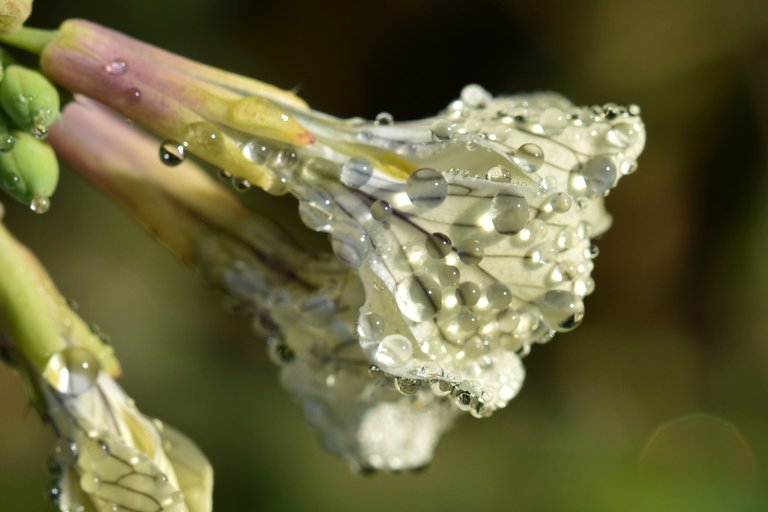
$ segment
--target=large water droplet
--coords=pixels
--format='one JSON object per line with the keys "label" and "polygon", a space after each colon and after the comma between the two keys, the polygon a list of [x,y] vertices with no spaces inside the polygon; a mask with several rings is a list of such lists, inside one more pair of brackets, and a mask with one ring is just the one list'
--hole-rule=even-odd
{"label": "large water droplet", "polygon": [[43,214],[49,211],[51,203],[49,198],[37,196],[30,201],[30,209],[35,213],[39,214]]}
{"label": "large water droplet", "polygon": [[584,178],[587,189],[590,196],[595,197],[602,196],[612,188],[616,180],[617,174],[616,167],[611,158],[605,155],[598,155],[586,161],[580,171]]}
{"label": "large water droplet", "polygon": [[371,361],[385,371],[390,371],[401,368],[413,358],[413,349],[412,342],[405,336],[398,334],[393,334],[386,337],[379,342],[367,344],[364,349]]}
{"label": "large water droplet", "polygon": [[447,196],[448,190],[447,182],[441,173],[434,169],[430,168],[422,168],[414,172],[408,179],[406,185],[406,192],[411,202],[416,206],[426,208],[432,208],[438,206],[444,201]]}
{"label": "large water droplet", "polygon": [[493,225],[497,232],[501,234],[515,234],[522,230],[528,221],[528,203],[525,197],[501,193],[494,197],[491,207]]}
{"label": "large water droplet", "polygon": [[434,233],[427,236],[425,246],[427,251],[430,256],[437,259],[441,259],[451,253],[452,245],[450,238],[446,235],[442,233]]}
{"label": "large water droplet", "polygon": [[334,209],[334,205],[332,197],[325,190],[319,189],[313,190],[308,198],[299,202],[299,214],[302,221],[307,227],[319,232],[327,232],[331,231],[332,227],[331,223],[333,219]]}
{"label": "large water droplet", "polygon": [[549,135],[556,135],[561,133],[567,125],[568,121],[565,113],[557,108],[551,107],[544,110],[539,118],[539,122],[544,132]]}
{"label": "large water droplet", "polygon": [[458,244],[457,249],[458,255],[461,261],[469,265],[476,265],[480,263],[484,255],[484,250],[480,241],[473,239],[466,239]]}
{"label": "large water droplet", "polygon": [[331,243],[333,251],[340,260],[351,267],[356,268],[361,265],[368,253],[369,247],[368,240],[368,236],[364,229],[358,224],[353,222],[345,221],[334,224]]}
{"label": "large water droplet", "polygon": [[557,331],[562,332],[570,331],[580,324],[584,314],[584,306],[582,300],[576,294],[563,290],[552,290],[545,293],[537,302],[543,321],[551,328]]}
{"label": "large water droplet", "polygon": [[428,275],[422,273],[418,273],[411,277],[407,278],[398,284],[395,291],[395,297],[399,308],[401,312],[406,318],[415,322],[420,322],[433,318],[437,313],[440,308],[442,300],[442,294],[441,289],[437,282]]}
{"label": "large water droplet", "polygon": [[525,143],[519,147],[512,158],[513,162],[521,169],[526,172],[534,172],[539,169],[544,162],[544,153],[540,146],[532,143]]}
{"label": "large water droplet", "polygon": [[361,158],[350,158],[342,167],[341,176],[340,178],[342,183],[347,186],[355,189],[360,188],[366,184],[370,179],[373,173],[373,165],[367,159]]}
{"label": "large water droplet", "polygon": [[83,393],[91,388],[97,379],[100,369],[100,363],[94,354],[87,349],[75,346],[67,347],[51,356],[48,361],[43,372],[44,377],[51,387],[60,393],[75,395]]}
{"label": "large water droplet", "polygon": [[127,70],[128,66],[125,60],[121,59],[115,59],[110,62],[106,64],[104,68],[107,73],[114,75],[119,75],[125,73]]}
{"label": "large water droplet", "polygon": [[185,157],[185,147],[180,143],[170,140],[166,140],[161,144],[159,154],[161,160],[165,165],[172,166],[176,166],[182,163]]}

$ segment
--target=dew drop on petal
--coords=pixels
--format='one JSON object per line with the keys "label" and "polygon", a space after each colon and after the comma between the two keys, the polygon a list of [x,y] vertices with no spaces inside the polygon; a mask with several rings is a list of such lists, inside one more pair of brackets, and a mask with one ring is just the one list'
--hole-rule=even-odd
{"label": "dew drop on petal", "polygon": [[176,166],[182,163],[185,157],[185,147],[180,143],[174,141],[166,140],[161,144],[159,154],[161,161],[168,166]]}
{"label": "dew drop on petal", "polygon": [[497,165],[490,168],[486,173],[486,180],[497,183],[510,183],[512,176],[510,171],[504,167],[499,165]]}
{"label": "dew drop on petal", "polygon": [[397,377],[395,380],[395,387],[397,391],[404,395],[412,395],[418,392],[421,387],[421,381],[414,379],[402,377]]}
{"label": "dew drop on petal", "polygon": [[511,293],[508,287],[499,282],[495,282],[490,285],[486,291],[486,297],[490,307],[501,310],[507,307],[511,301]]}
{"label": "dew drop on petal", "polygon": [[411,202],[417,207],[430,208],[438,206],[447,198],[448,186],[446,181],[442,174],[436,170],[431,168],[422,168],[417,170],[409,176],[406,185],[406,192]]}
{"label": "dew drop on petal", "polygon": [[138,88],[132,87],[125,91],[126,102],[131,105],[135,105],[141,100],[142,94]]}
{"label": "dew drop on petal", "polygon": [[609,143],[621,149],[626,149],[635,143],[637,139],[637,133],[634,129],[631,123],[622,122],[615,125],[606,133],[606,138]]}
{"label": "dew drop on petal", "polygon": [[458,244],[457,249],[460,260],[466,264],[471,265],[476,265],[480,263],[484,255],[484,250],[480,241],[473,239],[465,239]]}
{"label": "dew drop on petal", "polygon": [[446,286],[454,286],[458,285],[460,278],[460,272],[458,268],[454,266],[450,265],[443,267],[438,270],[438,276],[440,283]]}
{"label": "dew drop on petal", "polygon": [[371,204],[371,214],[374,219],[378,221],[383,223],[388,224],[391,219],[392,215],[392,207],[387,201],[383,200],[378,200]]}
{"label": "dew drop on petal", "polygon": [[249,180],[241,177],[231,177],[231,184],[234,190],[238,192],[245,192],[250,189],[252,185]]}
{"label": "dew drop on petal", "polygon": [[526,172],[534,172],[539,169],[544,162],[544,153],[540,146],[533,143],[525,143],[519,147],[512,158],[513,162],[521,169]]}
{"label": "dew drop on petal", "polygon": [[360,336],[366,339],[377,340],[381,337],[384,332],[385,324],[384,318],[375,313],[367,313],[360,316],[358,323],[358,331]]}
{"label": "dew drop on petal", "polygon": [[605,155],[599,155],[589,159],[581,168],[580,173],[583,177],[590,196],[595,197],[603,196],[612,188],[615,183],[617,175],[616,167],[611,158]]}
{"label": "dew drop on petal", "polygon": [[465,281],[460,284],[456,292],[456,296],[459,304],[466,306],[472,306],[476,304],[480,297],[480,289],[477,284],[469,281]]}
{"label": "dew drop on petal", "polygon": [[584,305],[580,297],[568,291],[562,290],[552,290],[545,293],[537,302],[543,321],[551,328],[557,331],[562,332],[570,331],[580,324],[584,314]]}
{"label": "dew drop on petal", "polygon": [[121,59],[115,59],[105,65],[104,69],[108,74],[117,75],[124,74],[127,70],[128,66],[125,60]]}
{"label": "dew drop on petal", "polygon": [[452,250],[452,244],[450,238],[446,235],[442,233],[433,233],[428,235],[426,239],[425,246],[427,251],[430,256],[437,259],[441,259],[448,255]]}
{"label": "dew drop on petal", "polygon": [[501,234],[515,234],[522,230],[528,221],[528,203],[525,197],[508,194],[498,194],[492,201],[491,209],[492,215],[492,223],[497,232]]}
{"label": "dew drop on petal", "polygon": [[355,157],[348,160],[342,167],[340,181],[348,187],[356,189],[360,188],[366,184],[370,179],[373,173],[373,165],[367,159]]}
{"label": "dew drop on petal", "polygon": [[65,348],[51,356],[46,364],[43,374],[44,378],[53,389],[63,394],[77,395],[83,393],[91,388],[97,379],[100,369],[100,363],[94,354],[87,349],[75,346]]}
{"label": "dew drop on petal", "polygon": [[37,196],[30,201],[30,209],[35,213],[39,214],[43,214],[49,211],[50,207],[50,198]]}
{"label": "dew drop on petal", "polygon": [[442,294],[441,289],[437,282],[428,275],[422,273],[418,273],[411,277],[407,278],[398,284],[395,291],[395,297],[399,308],[401,312],[406,318],[415,322],[419,322],[433,318],[437,313],[441,305],[442,299]]}
{"label": "dew drop on petal", "polygon": [[565,113],[557,108],[551,107],[544,110],[541,114],[539,122],[544,132],[549,135],[556,135],[561,133],[567,125],[568,121]]}
{"label": "dew drop on petal", "polygon": [[268,159],[270,155],[270,148],[264,143],[253,140],[245,144],[242,151],[245,158],[252,162],[259,164],[264,164]]}
{"label": "dew drop on petal", "polygon": [[310,196],[306,199],[302,199],[299,203],[299,214],[302,221],[307,227],[319,232],[329,232],[332,228],[332,222],[334,214],[334,203],[332,197],[325,190],[317,189],[311,192]]}
{"label": "dew drop on petal", "polygon": [[368,236],[364,229],[358,224],[350,221],[345,221],[334,224],[331,240],[332,248],[337,257],[343,262],[351,267],[356,268],[361,265],[368,253],[369,247]]}
{"label": "dew drop on petal", "polygon": [[377,114],[373,123],[378,126],[386,126],[394,124],[394,119],[393,115],[387,112],[382,112]]}
{"label": "dew drop on petal", "polygon": [[399,334],[393,334],[383,338],[380,342],[371,343],[366,345],[364,349],[371,361],[385,371],[402,367],[405,364],[413,357],[413,348],[411,340],[404,336]]}

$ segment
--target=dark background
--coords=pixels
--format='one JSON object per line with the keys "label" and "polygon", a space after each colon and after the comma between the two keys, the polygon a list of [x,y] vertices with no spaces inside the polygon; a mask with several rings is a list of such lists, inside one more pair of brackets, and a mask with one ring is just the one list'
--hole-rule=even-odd
{"label": "dark background", "polygon": [[[579,103],[636,103],[641,105],[649,140],[637,174],[625,179],[608,200],[615,226],[601,240],[595,275],[597,290],[587,301],[588,314],[581,328],[536,349],[526,361],[528,377],[522,392],[505,410],[486,420],[464,419],[439,445],[433,465],[422,474],[359,478],[322,449],[289,395],[281,389],[260,341],[251,338],[247,322],[227,316],[218,297],[141,232],[121,211],[67,170],[49,214],[38,217],[5,200],[7,225],[40,256],[65,294],[79,301],[81,314],[109,332],[125,369],[124,385],[144,412],[161,417],[196,439],[216,467],[216,511],[265,510],[423,510],[609,511],[762,510],[768,508],[764,462],[768,457],[768,215],[765,148],[768,137],[768,4],[755,0],[611,2],[413,1],[339,2],[200,0],[38,0],[30,25],[51,28],[70,16],[88,18],[190,57],[298,91],[314,108],[341,116],[372,116],[385,109],[401,120],[433,114],[457,96],[462,86],[475,81],[496,94],[552,89]],[[45,511],[46,459],[52,438],[28,406],[18,379],[5,367],[0,367],[0,511]],[[295,218],[295,206],[286,198],[281,205]]]}

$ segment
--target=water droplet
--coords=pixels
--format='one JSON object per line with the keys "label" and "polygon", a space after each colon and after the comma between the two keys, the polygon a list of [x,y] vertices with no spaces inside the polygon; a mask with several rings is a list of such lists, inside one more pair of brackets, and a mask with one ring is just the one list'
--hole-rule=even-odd
{"label": "water droplet", "polygon": [[270,155],[270,148],[264,143],[255,140],[247,142],[243,147],[243,155],[250,161],[260,165],[265,163],[268,159]]}
{"label": "water droplet", "polygon": [[376,342],[365,344],[364,349],[369,358],[378,366],[385,371],[401,368],[413,358],[413,349],[412,342],[405,336],[398,334],[393,334],[383,338],[380,342]]}
{"label": "water droplet", "polygon": [[232,175],[227,171],[223,169],[219,169],[217,172],[217,177],[222,181],[227,181],[225,182],[231,181],[232,177]]}
{"label": "water droplet", "polygon": [[15,144],[16,140],[14,136],[8,133],[0,134],[0,153],[4,153],[12,150]]}
{"label": "water droplet", "polygon": [[133,105],[137,104],[141,99],[142,95],[141,91],[137,88],[133,87],[125,91],[126,100],[128,104]]}
{"label": "water droplet", "polygon": [[450,238],[446,235],[442,233],[434,233],[427,236],[425,246],[427,251],[430,256],[437,259],[441,259],[448,255],[452,250],[452,244]]}
{"label": "water droplet", "polygon": [[554,262],[557,258],[558,251],[555,245],[550,242],[545,242],[533,248],[529,253],[527,257],[535,264],[539,265],[543,265]]}
{"label": "water droplet", "polygon": [[493,225],[497,232],[501,234],[515,234],[522,230],[528,221],[528,203],[525,197],[501,193],[494,197],[491,207]]}
{"label": "water droplet", "polygon": [[433,393],[439,397],[449,396],[455,387],[449,382],[445,380],[437,380],[431,384],[431,388]]}
{"label": "water droplet", "polygon": [[460,260],[466,264],[471,265],[476,265],[480,263],[484,255],[484,250],[481,243],[477,240],[473,239],[466,239],[458,244],[457,249]]}
{"label": "water droplet", "polygon": [[279,337],[273,336],[267,339],[267,343],[268,355],[275,364],[280,365],[291,362],[295,358],[295,354],[292,349],[288,346]]}
{"label": "water droplet", "polygon": [[21,184],[21,179],[18,174],[11,172],[6,174],[2,178],[2,185],[3,189],[9,192],[15,191]]}
{"label": "water droplet", "polygon": [[387,112],[382,112],[377,114],[373,123],[378,126],[386,126],[394,124],[394,119],[393,115]]}
{"label": "water droplet", "polygon": [[176,166],[182,163],[185,157],[185,147],[180,143],[168,140],[166,140],[161,144],[159,153],[161,161],[166,165],[171,166]]}
{"label": "water droplet", "polygon": [[101,480],[95,473],[87,472],[83,473],[80,479],[80,486],[85,493],[90,494],[94,493],[100,489],[101,485]]}
{"label": "water droplet", "polygon": [[584,177],[586,186],[590,196],[597,197],[605,195],[613,186],[616,180],[617,174],[616,167],[610,157],[605,155],[598,155],[585,162],[579,173]]}
{"label": "water droplet", "polygon": [[293,149],[289,148],[285,148],[279,151],[275,159],[274,165],[277,167],[287,171],[291,171],[297,168],[300,162],[298,155]]}
{"label": "water droplet", "polygon": [[486,180],[497,183],[510,183],[512,176],[510,171],[504,167],[499,165],[497,165],[490,168],[486,173]]}
{"label": "water droplet", "polygon": [[621,122],[613,126],[606,134],[606,138],[609,143],[621,149],[626,149],[635,143],[637,139],[637,133],[631,123]]}
{"label": "water droplet", "polygon": [[556,135],[561,133],[567,125],[568,121],[565,113],[559,109],[551,107],[544,110],[541,114],[539,121],[544,132],[549,135]]}
{"label": "water droplet", "polygon": [[584,314],[584,306],[582,301],[576,294],[563,290],[552,290],[545,293],[537,302],[543,321],[551,328],[557,331],[562,332],[570,331],[580,324]]}
{"label": "water droplet", "polygon": [[385,322],[381,316],[375,313],[367,313],[360,316],[358,323],[358,332],[361,337],[371,340],[378,340],[384,332]]}
{"label": "water droplet", "polygon": [[544,153],[540,146],[532,143],[525,143],[519,147],[512,158],[514,163],[525,172],[534,172],[539,169],[544,162]]}
{"label": "water droplet", "polygon": [[39,140],[42,140],[46,138],[48,134],[48,132],[47,128],[43,125],[35,125],[32,130],[31,132],[34,137]]}
{"label": "water droplet", "polygon": [[437,313],[440,308],[442,300],[442,293],[439,284],[427,274],[417,273],[414,276],[407,278],[398,284],[395,291],[395,297],[399,308],[402,314],[408,319],[415,322],[420,322],[433,318]]}
{"label": "water droplet", "polygon": [[83,393],[91,388],[97,379],[100,369],[100,363],[93,353],[87,349],[75,346],[67,347],[51,356],[48,361],[43,372],[44,377],[51,387],[60,393],[75,395]]}
{"label": "water droplet", "polygon": [[477,84],[469,84],[463,88],[460,94],[460,99],[466,106],[474,108],[484,108],[491,99],[491,95],[481,86]]}
{"label": "water droplet", "polygon": [[234,190],[238,192],[245,192],[249,190],[252,186],[249,180],[239,177],[231,177],[231,184]]}
{"label": "water droplet", "polygon": [[480,297],[480,289],[477,284],[469,281],[467,281],[460,284],[456,292],[456,296],[459,304],[467,306],[472,306],[476,304]]}
{"label": "water droplet", "polygon": [[126,61],[122,59],[116,59],[106,64],[104,68],[107,73],[114,75],[118,75],[122,74],[126,72],[128,67]]}
{"label": "water droplet", "polygon": [[490,285],[486,291],[486,297],[490,307],[501,310],[507,307],[511,301],[511,293],[508,287],[499,282],[495,282]]}
{"label": "water droplet", "polygon": [[458,285],[460,278],[460,272],[458,268],[454,266],[450,266],[441,267],[438,271],[438,278],[443,285],[452,287]]}
{"label": "water droplet", "polygon": [[441,142],[446,141],[450,139],[451,122],[447,120],[442,119],[437,121],[432,125],[431,130],[432,140],[435,142]]}
{"label": "water droplet", "polygon": [[364,229],[359,224],[349,221],[344,221],[338,223],[334,226],[331,241],[332,248],[337,257],[343,262],[351,267],[356,268],[362,264],[369,251],[368,236]]}
{"label": "water droplet", "polygon": [[165,487],[168,483],[168,478],[166,474],[162,472],[159,472],[154,475],[153,480],[154,483],[156,487],[161,488]]}
{"label": "water droplet", "polygon": [[73,439],[62,438],[58,439],[54,447],[54,458],[61,466],[70,466],[76,464],[79,453],[79,446]]}
{"label": "water droplet", "polygon": [[424,208],[432,208],[438,206],[444,201],[447,196],[448,190],[447,182],[441,173],[434,169],[428,168],[423,168],[414,172],[408,179],[406,185],[406,192],[411,202],[416,206]]}
{"label": "water droplet", "polygon": [[48,487],[48,496],[51,501],[58,507],[63,491],[58,485],[58,478]]}
{"label": "water droplet", "polygon": [[421,381],[409,378],[397,377],[395,380],[395,386],[398,391],[402,394],[407,395],[412,395],[418,392],[421,387]]}
{"label": "water droplet", "polygon": [[30,203],[30,209],[35,213],[39,214],[43,214],[49,211],[50,207],[50,199],[46,197],[39,197],[39,196],[32,199]]}
{"label": "water droplet", "polygon": [[299,201],[299,214],[302,221],[307,227],[319,232],[330,232],[332,228],[332,223],[334,212],[334,203],[332,197],[324,189],[313,189],[306,200]]}
{"label": "water droplet", "polygon": [[387,225],[391,219],[392,215],[392,208],[390,204],[386,201],[382,200],[378,200],[371,204],[371,214],[373,218]]}
{"label": "water droplet", "polygon": [[351,188],[358,189],[365,185],[370,179],[373,173],[373,165],[367,159],[355,157],[348,160],[342,167],[341,175],[340,179],[343,184]]}
{"label": "water droplet", "polygon": [[454,399],[456,404],[459,409],[464,411],[468,411],[472,408],[473,402],[473,398],[470,392],[466,391],[461,391],[457,393]]}
{"label": "water droplet", "polygon": [[224,148],[224,140],[222,132],[214,125],[208,122],[195,122],[186,127],[183,146],[188,147],[190,151],[203,155],[215,155],[221,153]]}

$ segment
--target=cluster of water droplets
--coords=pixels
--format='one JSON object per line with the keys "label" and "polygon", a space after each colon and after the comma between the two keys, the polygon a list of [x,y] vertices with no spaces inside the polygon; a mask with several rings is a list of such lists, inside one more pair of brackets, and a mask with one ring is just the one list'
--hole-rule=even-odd
{"label": "cluster of water droplets", "polygon": [[[463,410],[481,418],[502,407],[519,391],[524,374],[521,358],[535,345],[576,327],[584,317],[584,297],[595,289],[591,276],[597,251],[590,239],[606,230],[611,222],[602,201],[623,175],[633,172],[645,138],[637,107],[576,107],[560,96],[549,94],[495,98],[477,86],[468,86],[448,109],[433,119],[400,123],[384,112],[373,123],[357,120],[342,122],[295,112],[296,117],[316,136],[317,143],[303,148],[284,147],[266,140],[245,140],[242,150],[248,159],[271,170],[299,201],[299,216],[310,229],[329,234],[331,247],[347,276],[318,291],[311,301],[284,299],[269,314],[271,355],[281,366],[284,385],[298,395],[311,422],[322,431],[325,444],[361,468],[400,469],[417,464],[403,454],[415,450],[425,458],[454,414]],[[423,420],[436,426],[419,451],[411,445],[371,449],[386,432],[371,430],[366,418],[386,414],[410,424]]]}

